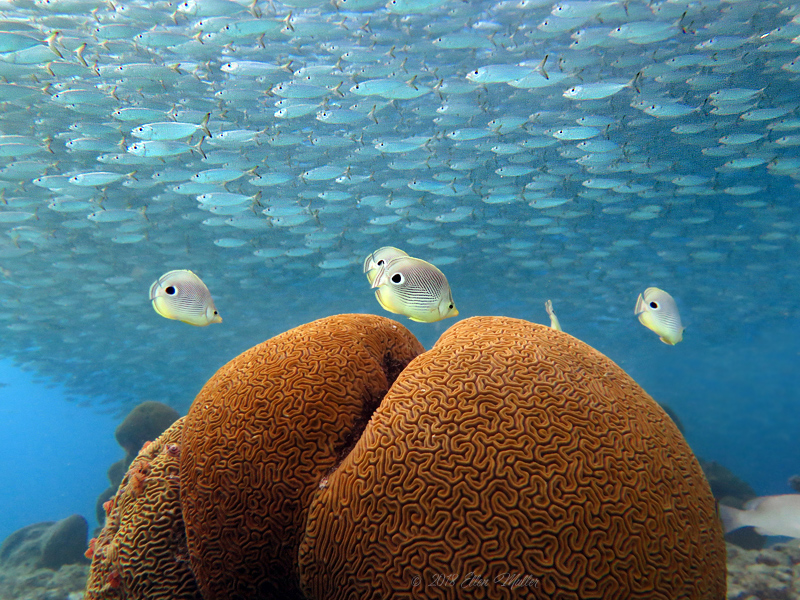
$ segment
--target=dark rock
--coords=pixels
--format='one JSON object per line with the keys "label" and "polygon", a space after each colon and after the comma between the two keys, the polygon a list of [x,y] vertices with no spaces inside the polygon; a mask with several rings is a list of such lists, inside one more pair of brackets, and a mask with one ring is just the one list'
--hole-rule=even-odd
{"label": "dark rock", "polygon": [[116,493],[118,486],[114,486],[108,488],[98,496],[96,503],[96,514],[97,522],[102,526],[104,522],[106,514],[104,506],[104,503],[112,498]]}
{"label": "dark rock", "polygon": [[744,502],[757,496],[751,486],[736,476],[728,469],[715,461],[706,461],[699,459],[700,464],[705,474],[714,497],[718,500],[728,497],[736,498]]}
{"label": "dark rock", "polygon": [[84,555],[87,545],[88,523],[81,515],[73,515],[57,522],[46,522],[29,525],[9,535],[0,546],[0,567],[7,568],[23,567],[31,570],[42,568],[57,570],[63,565],[74,564],[89,564]]}
{"label": "dark rock", "polygon": [[756,563],[771,566],[791,566],[791,562],[790,557],[781,551],[773,548],[771,549],[767,549],[761,550],[756,558]]}
{"label": "dark rock", "polygon": [[128,460],[127,455],[126,458],[120,460],[112,464],[109,468],[107,474],[111,487],[115,489],[118,488],[132,460]]}
{"label": "dark rock", "polygon": [[85,518],[76,514],[55,523],[43,546],[41,556],[38,562],[37,567],[55,570],[66,564],[76,564],[88,562],[84,554],[88,546],[87,542],[88,524]]}
{"label": "dark rock", "polygon": [[800,492],[800,475],[794,475],[789,478],[788,482],[789,486],[793,489],[798,492]]}
{"label": "dark rock", "polygon": [[[718,502],[736,508],[742,509],[747,501],[756,497],[756,493],[749,484],[740,479],[725,467],[714,461],[706,461],[698,459],[707,479],[713,495]],[[725,540],[746,549],[755,550],[763,548],[766,541],[765,537],[759,534],[751,527],[745,527],[730,532],[725,535]]]}
{"label": "dark rock", "polygon": [[800,564],[800,547],[794,544],[790,543],[783,544],[775,544],[771,549],[782,552],[787,556],[789,562],[792,566]]}
{"label": "dark rock", "polygon": [[11,567],[28,566],[32,569],[40,556],[44,538],[55,522],[43,522],[30,525],[16,531],[9,535],[0,546],[0,566],[6,568]]}
{"label": "dark rock", "polygon": [[725,535],[725,540],[742,548],[750,550],[758,550],[763,548],[766,541],[765,537],[757,533],[753,527],[745,527],[730,532]]}
{"label": "dark rock", "polygon": [[132,457],[136,456],[145,442],[154,440],[181,416],[174,409],[160,402],[152,401],[147,401],[136,406],[116,429],[115,436],[118,442]]}

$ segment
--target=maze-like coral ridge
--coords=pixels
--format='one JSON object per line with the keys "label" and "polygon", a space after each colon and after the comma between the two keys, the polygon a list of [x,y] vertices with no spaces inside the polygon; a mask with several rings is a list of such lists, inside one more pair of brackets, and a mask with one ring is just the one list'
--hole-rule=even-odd
{"label": "maze-like coral ridge", "polygon": [[296,563],[298,546],[303,536],[307,510],[314,491],[354,444],[369,418],[398,374],[424,348],[403,326],[389,319],[370,315],[339,315],[300,326],[250,349],[220,369],[198,394],[186,418],[181,463],[181,495],[192,567],[206,600],[273,599],[287,600],[300,597]]}
{"label": "maze-like coral ridge", "polygon": [[106,520],[100,535],[89,543],[92,565],[85,596],[87,600],[203,600],[190,569],[179,495],[179,459],[181,451],[180,440],[184,419],[179,419],[156,440],[145,445],[131,464],[115,496],[106,503]]}
{"label": "maze-like coral ridge", "polygon": [[400,374],[356,446],[314,497],[299,557],[302,591],[313,600],[409,598],[511,598],[665,600],[721,600],[725,595],[725,550],[711,494],[698,463],[677,428],[655,402],[611,360],[567,334],[516,319],[480,317],[461,321],[446,332],[431,350],[417,358]]}

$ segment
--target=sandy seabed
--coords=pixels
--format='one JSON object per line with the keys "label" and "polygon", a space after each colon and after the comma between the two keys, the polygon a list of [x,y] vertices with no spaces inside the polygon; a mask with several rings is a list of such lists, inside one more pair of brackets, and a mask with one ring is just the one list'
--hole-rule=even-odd
{"label": "sandy seabed", "polygon": [[[761,550],[746,550],[731,544],[727,544],[728,559],[727,600],[800,600],[800,539],[785,543],[780,543]],[[55,571],[47,569],[27,570],[17,572],[13,570],[0,571],[0,600],[83,600],[83,591],[90,567],[83,565],[66,565]]]}
{"label": "sandy seabed", "polygon": [[800,600],[800,540],[793,540],[789,542],[777,544],[761,550],[746,550],[731,544],[727,544],[727,596],[728,600]]}

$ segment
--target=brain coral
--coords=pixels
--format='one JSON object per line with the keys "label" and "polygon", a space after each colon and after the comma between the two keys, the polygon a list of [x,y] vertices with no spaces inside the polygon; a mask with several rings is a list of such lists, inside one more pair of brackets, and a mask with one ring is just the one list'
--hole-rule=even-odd
{"label": "brain coral", "polygon": [[93,559],[85,596],[87,600],[202,600],[189,565],[179,494],[179,474],[180,438],[184,419],[179,419],[156,440],[145,445],[133,461],[116,494],[105,504],[107,516],[105,524],[98,538],[92,540],[87,555]]}
{"label": "brain coral", "polygon": [[403,326],[387,318],[369,315],[339,315],[310,323],[277,336],[249,350],[221,368],[201,390],[186,417],[181,456],[181,497],[192,567],[206,600],[281,599],[299,598],[296,552],[303,535],[309,501],[323,478],[332,470],[355,443],[369,418],[399,373],[424,348]]}
{"label": "brain coral", "polygon": [[664,411],[611,360],[567,334],[517,319],[481,317],[463,320],[449,329],[430,351],[415,359],[397,379],[351,453],[315,492],[299,554],[302,592],[313,600],[411,598],[511,598],[665,600],[722,600],[725,596],[725,549],[710,490],[688,445]]}

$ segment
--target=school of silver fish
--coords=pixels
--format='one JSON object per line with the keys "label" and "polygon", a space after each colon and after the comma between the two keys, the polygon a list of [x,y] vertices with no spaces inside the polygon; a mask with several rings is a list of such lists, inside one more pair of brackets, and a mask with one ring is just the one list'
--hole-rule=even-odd
{"label": "school of silver fish", "polygon": [[[797,315],[800,152],[800,5],[786,1],[638,0],[516,0],[453,2],[430,0],[201,0],[169,1],[0,0],[0,330],[3,356],[63,383],[72,393],[98,398],[120,413],[154,393],[186,407],[204,380],[233,355],[292,326],[336,312],[382,312],[358,271],[367,250],[392,244],[447,270],[462,317],[499,313],[542,322],[542,303],[551,298],[573,334],[601,349],[611,340],[631,338],[657,342],[631,314],[638,293],[653,285],[671,291],[689,324],[693,343],[711,345],[736,330]],[[162,320],[147,304],[146,288],[163,273],[181,268],[200,272],[225,320],[220,326],[197,329]],[[412,326],[427,347],[449,324]]]}

